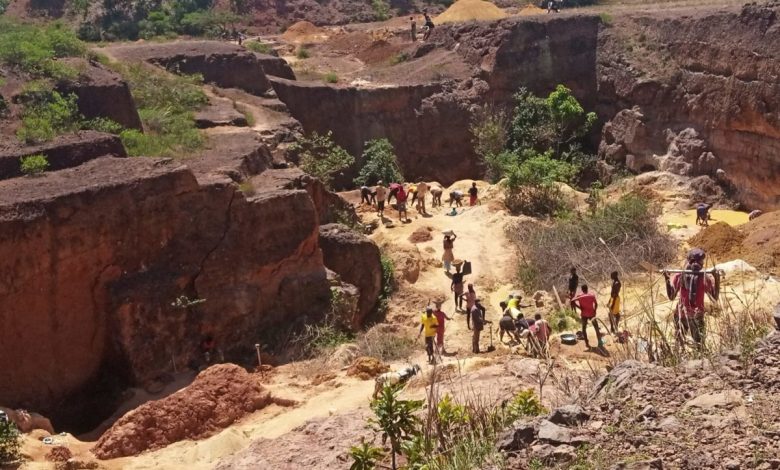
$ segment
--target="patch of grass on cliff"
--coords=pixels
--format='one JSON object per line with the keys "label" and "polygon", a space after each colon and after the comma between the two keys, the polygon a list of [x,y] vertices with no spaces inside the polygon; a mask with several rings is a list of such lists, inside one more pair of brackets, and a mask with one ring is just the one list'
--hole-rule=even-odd
{"label": "patch of grass on cliff", "polygon": [[244,43],[244,47],[254,52],[258,53],[267,54],[271,54],[273,50],[270,44],[259,41],[248,41]]}
{"label": "patch of grass on cliff", "polygon": [[77,38],[73,32],[61,23],[56,22],[44,27],[18,23],[8,18],[0,18],[0,63],[18,72],[34,78],[46,78],[56,80],[75,78],[79,71],[55,59],[69,57],[84,57],[87,52],[85,44]]}
{"label": "patch of grass on cliff", "polygon": [[129,155],[134,156],[175,156],[200,148],[204,141],[195,124],[193,113],[208,102],[207,98],[201,89],[202,77],[196,75],[190,76],[178,76],[152,67],[139,65],[120,65],[116,67],[128,82],[144,128],[144,133],[134,130],[125,130],[120,135]]}

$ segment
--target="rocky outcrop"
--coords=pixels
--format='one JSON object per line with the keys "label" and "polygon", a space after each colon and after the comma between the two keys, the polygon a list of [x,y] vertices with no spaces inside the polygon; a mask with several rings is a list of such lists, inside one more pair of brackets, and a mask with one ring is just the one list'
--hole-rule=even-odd
{"label": "rocky outcrop", "polygon": [[76,133],[59,136],[47,143],[31,146],[24,146],[20,144],[0,149],[0,180],[21,176],[20,157],[41,154],[47,157],[50,171],[74,167],[95,159],[106,156],[117,157],[127,157],[123,144],[117,136],[94,131],[81,131]]}
{"label": "rocky outcrop", "polygon": [[255,53],[238,46],[219,41],[175,41],[177,42],[138,45],[138,44],[116,46],[109,48],[112,54],[125,60],[145,61],[162,66],[176,73],[189,74],[200,74],[206,82],[225,88],[238,88],[253,94],[263,95],[272,89],[266,75],[273,75],[294,78],[294,74],[284,60],[273,56]]}
{"label": "rocky outcrop", "polygon": [[75,94],[78,98],[78,110],[86,119],[101,118],[107,118],[119,124],[125,128],[142,130],[142,125],[136,107],[127,84],[120,75],[103,67],[98,63],[81,59],[64,59],[62,60],[80,72],[76,80],[65,82],[59,87],[62,91]]}
{"label": "rocky outcrop", "polygon": [[[780,29],[776,20],[780,6],[750,4],[741,9],[725,9],[670,16],[639,14],[620,18],[601,32],[598,51],[599,113],[604,120],[612,120],[604,128],[601,155],[614,161],[625,162],[635,170],[661,168],[666,161],[667,169],[685,174],[711,174],[719,168],[738,200],[750,207],[775,208],[780,204],[780,191],[771,176],[780,173],[780,110],[775,98],[780,92]],[[701,141],[687,149],[680,149],[681,133],[684,140]]]}
{"label": "rocky outcrop", "polygon": [[271,392],[263,388],[259,374],[251,374],[238,366],[231,364],[219,364],[202,371],[189,386],[163,399],[145,403],[122,417],[107,431],[100,438],[92,450],[99,459],[107,459],[137,455],[147,450],[154,450],[184,439],[197,439],[209,436],[230,425],[245,415],[265,407],[274,402]]}
{"label": "rocky outcrop", "polygon": [[[213,174],[199,183],[189,169],[169,160],[101,158],[71,169],[48,173],[34,180],[19,178],[0,182],[0,323],[8,333],[0,346],[0,403],[38,410],[51,416],[55,425],[88,427],[110,413],[110,386],[144,382],[172,369],[204,360],[199,345],[203,338],[210,335],[228,360],[247,357],[256,342],[274,339],[274,326],[282,322],[314,320],[328,310],[329,290],[318,242],[318,216],[312,200],[305,190],[267,190],[246,198],[230,179]],[[28,354],[31,343],[36,345],[36,354]],[[78,394],[82,400],[68,400]]]}
{"label": "rocky outcrop", "polygon": [[362,326],[365,319],[375,308],[381,288],[382,276],[379,247],[367,237],[355,232],[342,224],[329,224],[319,227],[319,240],[323,255],[325,265],[339,275],[343,281],[353,285],[359,289],[360,295],[356,312],[350,320],[350,326],[357,331]]}

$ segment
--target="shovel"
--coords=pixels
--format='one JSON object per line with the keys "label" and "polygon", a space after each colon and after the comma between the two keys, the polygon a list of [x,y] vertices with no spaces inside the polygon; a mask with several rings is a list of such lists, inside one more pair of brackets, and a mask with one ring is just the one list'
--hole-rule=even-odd
{"label": "shovel", "polygon": [[490,334],[490,344],[487,349],[486,351],[488,352],[492,352],[496,350],[496,349],[493,344],[493,335],[492,324],[489,328]]}

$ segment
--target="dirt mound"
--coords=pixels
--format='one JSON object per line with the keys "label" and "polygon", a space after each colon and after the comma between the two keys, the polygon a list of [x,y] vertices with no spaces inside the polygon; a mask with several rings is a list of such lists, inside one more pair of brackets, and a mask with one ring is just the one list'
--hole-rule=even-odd
{"label": "dirt mound", "polygon": [[780,266],[780,211],[766,213],[742,226],[740,228],[744,238],[742,242],[741,258],[748,262],[758,269],[771,270]]}
{"label": "dirt mound", "polygon": [[72,452],[68,448],[64,446],[55,446],[46,454],[45,459],[52,462],[65,462],[72,458],[73,456]]}
{"label": "dirt mound", "polygon": [[373,42],[367,47],[359,52],[357,56],[358,59],[367,64],[378,64],[390,61],[393,57],[399,53],[405,46],[401,44],[392,44],[385,40],[378,40]]}
{"label": "dirt mound", "polygon": [[211,367],[200,373],[191,385],[163,399],[146,403],[120,418],[99,440],[92,450],[99,459],[106,459],[137,455],[146,450],[157,449],[185,439],[198,439],[212,435],[249,413],[262,408],[274,402],[270,392],[261,385],[259,375],[253,375],[235,364],[219,364]]}
{"label": "dirt mound", "polygon": [[433,239],[432,232],[433,229],[430,227],[420,227],[411,234],[408,239],[412,243],[421,243],[429,241]]}
{"label": "dirt mound", "polygon": [[724,222],[719,222],[703,229],[697,234],[688,240],[690,245],[704,249],[710,257],[713,257],[719,261],[724,261],[729,259],[742,250],[741,246],[744,236],[740,231]]}
{"label": "dirt mound", "polygon": [[540,8],[533,4],[528,3],[516,13],[520,16],[530,16],[542,14],[546,13],[546,10]]}
{"label": "dirt mound", "polygon": [[321,42],[327,40],[328,36],[325,30],[316,26],[312,23],[308,21],[299,21],[290,26],[281,36],[285,41],[295,43],[306,43]]}
{"label": "dirt mound", "polygon": [[468,21],[472,20],[485,21],[501,19],[507,17],[506,13],[494,4],[483,0],[458,0],[440,15],[436,19],[436,23],[459,22]]}
{"label": "dirt mound", "polygon": [[353,32],[343,33],[331,36],[326,43],[326,44],[329,49],[349,54],[356,54],[372,41],[372,36],[368,33],[361,31],[357,31]]}
{"label": "dirt mound", "polygon": [[364,380],[369,380],[377,376],[382,373],[389,371],[389,366],[383,363],[379,359],[372,357],[358,357],[350,367],[347,372],[347,376],[356,376]]}

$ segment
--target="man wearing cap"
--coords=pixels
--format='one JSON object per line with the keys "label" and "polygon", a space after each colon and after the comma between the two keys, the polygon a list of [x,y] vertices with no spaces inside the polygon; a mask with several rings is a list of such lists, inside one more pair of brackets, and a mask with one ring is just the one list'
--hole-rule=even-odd
{"label": "man wearing cap", "polygon": [[674,321],[677,341],[682,346],[685,341],[685,335],[690,334],[697,347],[701,347],[704,341],[705,325],[704,314],[705,316],[704,305],[705,292],[714,302],[719,298],[720,276],[719,271],[714,271],[712,275],[706,273],[703,269],[706,254],[702,249],[694,248],[687,254],[685,272],[676,274],[670,279],[669,273],[664,270],[663,274],[665,279],[667,295],[670,300],[674,300],[679,292],[680,297],[674,313]]}
{"label": "man wearing cap", "polygon": [[425,312],[421,317],[420,329],[418,333],[418,338],[424,331],[426,349],[429,364],[435,364],[434,347],[434,339],[437,333],[438,323],[436,316],[433,315],[433,310],[431,307],[427,307]]}

